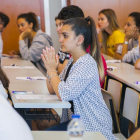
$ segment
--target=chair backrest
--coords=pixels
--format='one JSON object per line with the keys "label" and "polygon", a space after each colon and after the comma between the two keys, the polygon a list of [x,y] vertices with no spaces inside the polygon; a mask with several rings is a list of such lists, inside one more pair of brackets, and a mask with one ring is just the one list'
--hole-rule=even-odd
{"label": "chair backrest", "polygon": [[122,83],[119,82],[115,80],[111,79],[109,79],[108,84],[107,91],[112,94],[112,95],[114,99],[116,111],[119,113],[120,109],[121,96],[122,92]]}
{"label": "chair backrest", "polygon": [[103,97],[104,100],[107,106],[110,111],[111,117],[112,115],[113,124],[113,128],[115,133],[120,133],[120,129],[118,121],[118,117],[116,111],[113,97],[109,92],[103,89],[101,89]]}
{"label": "chair backrest", "polygon": [[106,74],[104,81],[104,89],[106,89],[107,81],[107,76]]}
{"label": "chair backrest", "polygon": [[138,116],[139,112],[140,98],[140,94],[135,90],[130,88],[126,88],[124,101],[123,112],[123,117],[124,117],[130,120],[135,126],[136,128],[138,125]]}

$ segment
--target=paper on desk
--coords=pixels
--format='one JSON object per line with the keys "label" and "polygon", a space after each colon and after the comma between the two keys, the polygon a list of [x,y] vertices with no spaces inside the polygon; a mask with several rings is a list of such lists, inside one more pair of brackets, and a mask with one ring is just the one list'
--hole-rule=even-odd
{"label": "paper on desk", "polygon": [[35,77],[16,77],[17,80],[46,80],[46,77],[37,76]]}
{"label": "paper on desk", "polygon": [[121,63],[121,60],[106,60],[106,63]]}
{"label": "paper on desk", "polygon": [[58,97],[55,95],[21,95],[15,94],[16,98],[18,99],[31,100],[38,100],[42,99],[49,100],[58,100]]}
{"label": "paper on desk", "polygon": [[113,70],[118,68],[114,66],[113,66],[107,66],[107,69],[112,69]]}
{"label": "paper on desk", "polygon": [[16,69],[14,68],[18,69],[16,68],[21,69],[34,69],[34,66],[4,66],[4,68],[11,68]]}

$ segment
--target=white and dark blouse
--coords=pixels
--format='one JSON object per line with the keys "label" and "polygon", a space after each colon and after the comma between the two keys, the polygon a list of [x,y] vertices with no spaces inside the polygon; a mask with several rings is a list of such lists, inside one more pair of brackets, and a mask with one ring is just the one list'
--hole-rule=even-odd
{"label": "white and dark blouse", "polygon": [[[73,61],[73,58],[70,58],[67,65],[60,75],[61,82],[59,83],[58,90],[62,101],[71,101],[72,99],[74,106],[74,114],[79,114],[84,125],[86,131],[98,131],[102,133],[108,140],[112,140],[116,139],[112,133],[112,119],[110,115],[110,113],[103,99],[101,92],[100,84],[99,79],[99,75],[97,65],[95,61],[90,54],[85,54],[85,55],[79,58],[73,65],[70,70],[68,77],[65,82],[64,80],[66,72],[69,66]],[[69,115],[73,113],[68,109],[63,109],[62,118],[61,122],[64,122],[71,119]]]}

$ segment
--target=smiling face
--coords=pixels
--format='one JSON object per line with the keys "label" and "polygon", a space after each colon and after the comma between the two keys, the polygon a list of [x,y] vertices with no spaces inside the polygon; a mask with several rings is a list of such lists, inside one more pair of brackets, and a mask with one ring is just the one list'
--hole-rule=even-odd
{"label": "smiling face", "polygon": [[75,32],[71,30],[71,26],[67,25],[64,25],[62,28],[59,41],[61,44],[61,48],[63,52],[67,52],[71,54],[71,51],[72,53],[75,49],[76,46],[77,48],[78,39],[79,38],[75,36]]}
{"label": "smiling face", "polygon": [[20,33],[21,33],[27,30],[27,29],[31,29],[33,24],[31,22],[30,24],[23,18],[19,18],[17,22]]}
{"label": "smiling face", "polygon": [[98,25],[101,30],[104,30],[109,27],[109,23],[107,17],[102,13],[100,13],[98,19]]}

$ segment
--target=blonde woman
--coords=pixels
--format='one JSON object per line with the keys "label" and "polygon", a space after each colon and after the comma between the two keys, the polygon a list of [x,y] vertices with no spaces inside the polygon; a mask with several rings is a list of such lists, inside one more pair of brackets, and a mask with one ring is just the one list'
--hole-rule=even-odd
{"label": "blonde woman", "polygon": [[115,57],[116,52],[119,45],[122,45],[124,41],[124,37],[125,35],[122,31],[119,25],[115,12],[111,9],[105,9],[99,12],[98,23],[98,27],[97,32],[99,33],[101,30],[102,34],[102,52],[110,56]]}

